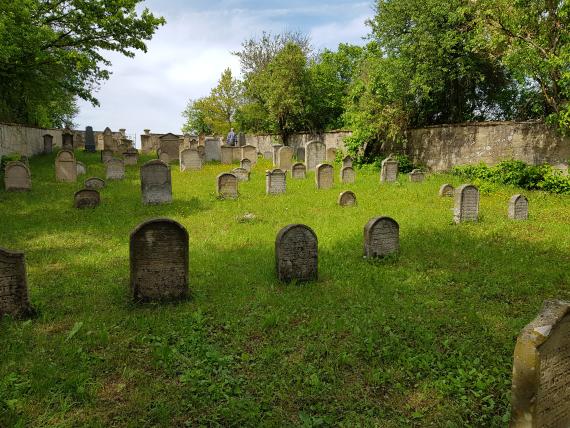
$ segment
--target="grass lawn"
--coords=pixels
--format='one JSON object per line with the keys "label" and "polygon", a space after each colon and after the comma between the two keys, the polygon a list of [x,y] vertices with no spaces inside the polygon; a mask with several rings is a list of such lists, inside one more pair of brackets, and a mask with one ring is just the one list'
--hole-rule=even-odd
{"label": "grass lawn", "polygon": [[[481,196],[479,224],[452,225],[452,198],[440,198],[437,191],[442,183],[462,184],[455,176],[431,175],[422,183],[409,183],[405,175],[396,184],[380,184],[378,171],[357,170],[357,183],[345,186],[337,182],[332,190],[316,190],[313,173],[305,180],[287,180],[287,195],[265,196],[265,171],[271,165],[262,159],[252,171],[251,182],[241,183],[238,200],[217,200],[214,177],[230,167],[210,164],[198,172],[183,172],[172,165],[173,204],[158,206],[142,206],[138,167],[128,167],[125,181],[109,182],[101,192],[102,204],[94,210],[74,210],[73,195],[87,176],[105,177],[99,154],[75,153],[89,171],[76,183],[55,183],[54,155],[31,158],[33,190],[25,194],[0,192],[0,247],[26,252],[30,298],[39,315],[30,321],[0,320],[0,426],[106,426],[267,426],[420,427],[507,426],[513,351],[518,332],[536,316],[545,298],[570,299],[570,197],[525,191],[530,203],[530,220],[521,222],[507,220],[507,200],[520,189],[503,187]],[[129,234],[140,222],[153,217],[170,217],[186,227],[190,236],[190,300],[179,304],[135,305],[129,296]],[[282,285],[275,279],[274,242],[278,230],[290,223],[305,223],[316,232],[319,242],[319,282],[300,285]],[[363,260],[363,227],[370,218],[380,215],[392,216],[400,225],[400,255],[380,261]],[[336,205],[341,190],[354,190],[358,199],[357,207],[343,208]],[[242,221],[245,213],[254,213],[255,220]]]}

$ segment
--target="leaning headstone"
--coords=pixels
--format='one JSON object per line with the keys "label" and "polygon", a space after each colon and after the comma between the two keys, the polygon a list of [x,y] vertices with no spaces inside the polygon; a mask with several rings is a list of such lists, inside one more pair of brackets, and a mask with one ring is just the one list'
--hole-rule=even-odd
{"label": "leaning headstone", "polygon": [[84,175],[85,175],[87,171],[86,168],[85,164],[81,163],[83,162],[76,161],[77,175],[77,176]]}
{"label": "leaning headstone", "polygon": [[233,161],[233,146],[226,145],[222,145],[220,149],[221,151],[221,160],[220,160],[222,164],[231,164]]}
{"label": "leaning headstone", "polygon": [[281,147],[283,147],[283,145],[281,144],[276,144],[272,145],[272,155],[273,165],[276,166],[277,166],[278,162],[278,152]]}
{"label": "leaning headstone", "polygon": [[291,177],[294,179],[305,179],[306,177],[306,168],[304,164],[302,163],[296,163],[292,165],[291,173]]}
{"label": "leaning headstone", "polygon": [[283,146],[278,150],[277,157],[277,168],[284,170],[291,170],[292,166],[292,160],[294,152],[292,148],[287,146]]}
{"label": "leaning headstone", "polygon": [[336,155],[337,149],[335,148],[328,148],[326,151],[326,161],[331,163],[335,161],[336,159]]}
{"label": "leaning headstone", "polygon": [[168,155],[169,162],[179,162],[180,142],[180,138],[176,134],[168,133],[159,137],[159,144],[160,152]]}
{"label": "leaning headstone", "polygon": [[119,159],[110,159],[106,164],[106,180],[120,180],[124,179],[125,173],[125,168],[123,160]]}
{"label": "leaning headstone", "polygon": [[305,150],[305,164],[308,171],[314,170],[320,164],[324,163],[326,160],[326,148],[325,144],[319,141],[312,141],[307,144]]}
{"label": "leaning headstone", "polygon": [[272,170],[266,170],[266,194],[279,194],[286,193],[286,171],[279,169]]}
{"label": "leaning headstone", "polygon": [[53,136],[49,134],[44,134],[43,137],[43,153],[47,154],[52,153],[53,147]]}
{"label": "leaning headstone", "polygon": [[396,252],[399,250],[399,226],[396,221],[389,217],[380,216],[372,219],[364,226],[364,256],[367,258],[372,258],[383,257]]}
{"label": "leaning headstone", "polygon": [[180,152],[180,171],[193,170],[198,170],[202,169],[202,160],[197,150],[193,149],[186,149]]}
{"label": "leaning headstone", "polygon": [[380,178],[381,182],[393,182],[397,181],[398,171],[398,161],[390,156],[382,161],[381,166],[381,174]]}
{"label": "leaning headstone", "polygon": [[300,224],[292,224],[281,229],[277,235],[275,243],[276,267],[277,275],[279,280],[285,282],[295,281],[300,282],[313,281],[318,279],[318,244],[317,237],[313,230],[307,226]]}
{"label": "leaning headstone", "polygon": [[241,149],[241,159],[249,159],[253,165],[257,162],[257,149],[255,146],[249,145],[244,145]]}
{"label": "leaning headstone", "polygon": [[551,300],[545,302],[538,316],[523,329],[517,340],[514,353],[511,401],[511,415],[510,428],[517,428],[570,427],[570,357],[570,301]]}
{"label": "leaning headstone", "polygon": [[251,172],[252,163],[250,159],[245,158],[240,160],[240,167],[245,169],[249,172]]}
{"label": "leaning headstone", "polygon": [[508,212],[508,218],[515,220],[528,220],[528,200],[525,196],[520,194],[516,194],[511,197],[509,201]]}
{"label": "leaning headstone", "polygon": [[113,151],[111,150],[105,149],[101,151],[101,160],[104,164],[113,158]]}
{"label": "leaning headstone", "polygon": [[147,221],[139,225],[130,235],[130,278],[131,290],[134,300],[142,302],[159,301],[176,301],[188,297],[189,239],[188,233],[185,228],[173,220],[161,218]]}
{"label": "leaning headstone", "polygon": [[69,131],[67,130],[62,133],[62,149],[67,150],[73,150],[73,134]]}
{"label": "leaning headstone", "polygon": [[114,153],[117,149],[117,145],[113,137],[113,134],[110,128],[108,127],[107,126],[103,132],[103,150],[109,150]]}
{"label": "leaning headstone", "polygon": [[444,197],[453,197],[454,195],[454,187],[450,184],[444,184],[440,187],[439,192],[439,196]]}
{"label": "leaning headstone", "polygon": [[144,205],[169,203],[172,202],[172,196],[171,173],[170,169],[167,164],[159,160],[152,160],[143,165],[140,172],[141,184],[142,201]]}
{"label": "leaning headstone", "polygon": [[27,191],[31,190],[31,176],[29,168],[23,162],[17,161],[8,162],[5,166],[4,177],[5,191]]}
{"label": "leaning headstone", "polygon": [[340,194],[338,200],[338,205],[343,206],[351,206],[356,205],[356,197],[353,191],[345,191],[341,193]]}
{"label": "leaning headstone", "polygon": [[230,173],[222,173],[217,176],[217,193],[220,198],[238,198],[238,179],[234,174]]}
{"label": "leaning headstone", "polygon": [[205,151],[205,162],[214,161],[221,161],[221,147],[219,139],[206,139],[204,143]]}
{"label": "leaning headstone", "polygon": [[0,248],[0,317],[4,315],[9,315],[16,318],[21,318],[33,315],[33,310],[29,302],[28,296],[26,266],[24,253],[20,252],[15,252]]}
{"label": "leaning headstone", "polygon": [[99,178],[95,177],[91,177],[91,178],[86,179],[84,183],[84,187],[87,189],[92,189],[97,190],[101,189],[105,187],[105,181]]}
{"label": "leaning headstone", "polygon": [[345,167],[353,167],[353,160],[351,156],[347,155],[342,160],[342,166]]}
{"label": "leaning headstone", "polygon": [[418,169],[413,169],[409,174],[409,178],[410,182],[423,182],[425,177],[425,175],[422,171]]}
{"label": "leaning headstone", "polygon": [[93,153],[97,150],[96,149],[94,134],[93,129],[91,126],[87,126],[85,132],[85,151]]}
{"label": "leaning headstone", "polygon": [[100,195],[98,191],[94,189],[83,189],[78,191],[74,195],[74,207],[79,209],[88,208],[93,208],[97,207],[100,203]]}
{"label": "leaning headstone", "polygon": [[355,171],[352,167],[342,167],[340,173],[341,182],[344,183],[351,184],[349,183],[354,183],[355,181],[356,176]]}
{"label": "leaning headstone", "polygon": [[250,173],[244,168],[238,167],[240,168],[235,168],[230,172],[233,174],[237,177],[239,181],[249,181],[250,175]]}
{"label": "leaning headstone", "polygon": [[332,165],[326,164],[319,164],[316,168],[315,178],[317,189],[329,189],[333,186],[334,180],[334,169]]}
{"label": "leaning headstone", "polygon": [[57,155],[55,161],[56,179],[57,181],[68,182],[75,182],[77,177],[77,170],[75,157],[73,152],[69,150],[60,150]]}
{"label": "leaning headstone", "polygon": [[123,153],[124,164],[130,166],[134,166],[138,164],[138,151],[135,147],[130,147],[124,152]]}
{"label": "leaning headstone", "polygon": [[455,193],[454,222],[459,223],[469,221],[475,222],[478,220],[479,200],[479,190],[474,186],[469,184],[465,184],[456,189]]}

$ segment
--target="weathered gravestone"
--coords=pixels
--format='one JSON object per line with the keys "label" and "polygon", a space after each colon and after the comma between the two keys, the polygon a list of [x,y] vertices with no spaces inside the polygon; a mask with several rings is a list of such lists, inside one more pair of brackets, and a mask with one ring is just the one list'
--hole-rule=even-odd
{"label": "weathered gravestone", "polygon": [[447,184],[447,183],[441,186],[439,190],[439,196],[444,197],[453,197],[454,195],[454,188],[451,184]]}
{"label": "weathered gravestone", "polygon": [[214,161],[221,161],[221,150],[220,141],[216,139],[206,139],[204,144],[205,150],[205,162]]}
{"label": "weathered gravestone", "polygon": [[479,190],[474,186],[469,184],[465,184],[456,189],[455,193],[454,208],[454,222],[459,223],[469,221],[475,222],[478,220],[479,200]]}
{"label": "weathered gravestone", "polygon": [[237,138],[238,147],[239,146],[245,146],[246,144],[246,137],[244,133],[243,132],[239,132]]}
{"label": "weathered gravestone", "polygon": [[62,134],[62,149],[67,150],[73,150],[73,135],[69,130],[65,130]]}
{"label": "weathered gravestone", "polygon": [[292,162],[294,150],[290,147],[286,146],[282,146],[278,151],[277,156],[278,168],[284,170],[291,170],[292,166]]}
{"label": "weathered gravestone", "polygon": [[278,162],[278,153],[280,148],[284,146],[281,144],[275,144],[273,145],[272,146],[272,157],[273,165],[276,166],[277,166]]}
{"label": "weathered gravestone", "polygon": [[294,179],[305,179],[306,177],[306,168],[304,164],[302,163],[296,163],[292,165],[291,173],[291,177]]}
{"label": "weathered gravestone", "polygon": [[169,154],[165,152],[160,151],[160,149],[159,148],[158,155],[158,159],[167,165],[169,165],[171,160]]}
{"label": "weathered gravestone", "polygon": [[528,200],[525,196],[520,194],[516,194],[511,197],[509,201],[508,212],[508,218],[515,220],[528,220]]}
{"label": "weathered gravestone", "polygon": [[332,187],[334,182],[334,169],[332,165],[326,164],[319,164],[316,168],[315,178],[317,189],[328,189]]}
{"label": "weathered gravestone", "polygon": [[557,428],[570,427],[570,301],[549,300],[545,302],[541,311],[537,317],[523,329],[517,340],[514,352],[511,405],[511,428]]}
{"label": "weathered gravestone", "polygon": [[15,252],[0,248],[0,316],[7,315],[17,318],[21,318],[31,316],[34,312],[29,302],[28,296],[25,257],[24,253],[20,252]]}
{"label": "weathered gravestone", "polygon": [[317,237],[313,230],[307,226],[300,224],[292,224],[281,229],[277,235],[275,243],[276,267],[277,275],[279,280],[285,282],[297,281],[302,282],[318,280],[318,244]]}
{"label": "weathered gravestone", "polygon": [[23,162],[17,161],[10,161],[5,166],[4,180],[5,190],[8,191],[27,191],[31,190],[31,176],[29,168]]}
{"label": "weathered gravestone", "polygon": [[124,151],[123,154],[124,164],[130,166],[134,166],[138,164],[138,151],[135,147],[131,147]]}
{"label": "weathered gravestone", "polygon": [[221,163],[224,164],[231,164],[233,161],[233,151],[234,147],[232,146],[226,145],[222,145],[220,149],[221,151]]}
{"label": "weathered gravestone", "polygon": [[238,162],[241,160],[242,156],[242,148],[238,146],[233,146],[232,149],[232,163],[234,162]]}
{"label": "weathered gravestone", "polygon": [[351,191],[345,191],[339,194],[338,203],[341,206],[351,206],[356,205],[356,198],[355,194]]}
{"label": "weathered gravestone", "polygon": [[238,198],[238,179],[234,174],[230,173],[222,173],[217,176],[217,193],[220,198]]}
{"label": "weathered gravestone", "polygon": [[119,159],[112,159],[106,162],[106,180],[120,180],[124,179],[125,173],[125,168],[123,160]]}
{"label": "weathered gravestone", "polygon": [[87,179],[86,179],[84,183],[84,187],[87,189],[92,189],[97,190],[101,189],[105,187],[105,181],[99,178],[95,177],[91,177]]}
{"label": "weathered gravestone", "polygon": [[396,221],[389,217],[382,216],[371,219],[364,227],[364,256],[367,258],[372,258],[383,257],[396,252],[399,250],[399,226]]}
{"label": "weathered gravestone", "polygon": [[296,151],[296,160],[303,162],[305,161],[305,148],[303,147],[298,147]]}
{"label": "weathered gravestone", "polygon": [[106,127],[104,131],[103,132],[103,150],[108,150],[114,153],[117,149],[117,145],[113,137],[113,133],[109,127]]}
{"label": "weathered gravestone", "polygon": [[398,171],[398,161],[390,156],[382,161],[381,166],[381,174],[380,178],[381,182],[393,182],[397,181]]}
{"label": "weathered gravestone", "polygon": [[197,150],[193,149],[186,149],[180,152],[180,171],[193,170],[198,170],[202,169],[202,160]]}
{"label": "weathered gravestone", "polygon": [[147,221],[139,225],[130,235],[130,281],[132,294],[135,301],[147,302],[152,301],[176,301],[188,297],[189,238],[188,233],[184,227],[173,220],[160,218]]}
{"label": "weathered gravestone", "polygon": [[57,155],[55,162],[56,180],[64,182],[75,182],[77,178],[77,170],[75,157],[73,152],[69,150],[60,150]]}
{"label": "weathered gravestone", "polygon": [[77,175],[77,176],[84,175],[86,174],[87,170],[85,164],[81,163],[83,162],[76,161]]}
{"label": "weathered gravestone", "polygon": [[101,160],[103,164],[104,164],[110,160],[113,159],[113,151],[111,150],[105,149],[101,151]]}
{"label": "weathered gravestone", "polygon": [[168,133],[159,137],[159,148],[161,153],[168,155],[168,162],[179,162],[180,140],[177,134]]}
{"label": "weathered gravestone", "polygon": [[345,167],[353,167],[353,160],[351,156],[347,155],[342,160],[342,166]]}
{"label": "weathered gravestone", "polygon": [[159,160],[152,160],[143,165],[140,172],[141,184],[142,201],[144,205],[170,203],[172,201],[171,171],[167,164]]}
{"label": "weathered gravestone", "polygon": [[324,163],[326,160],[326,148],[325,144],[319,141],[312,141],[307,144],[305,150],[305,165],[308,171],[314,170],[320,164]]}
{"label": "weathered gravestone", "polygon": [[272,170],[266,170],[266,194],[279,194],[286,193],[286,171],[279,169]]}
{"label": "weathered gravestone", "polygon": [[240,160],[240,167],[245,169],[249,172],[251,172],[252,163],[250,159],[245,158]]}
{"label": "weathered gravestone", "polygon": [[94,134],[93,129],[91,126],[87,126],[85,132],[85,151],[93,153],[97,150],[96,149]]}
{"label": "weathered gravestone", "polygon": [[82,189],[78,191],[74,194],[74,207],[79,209],[88,208],[93,208],[97,207],[100,203],[100,195],[98,191],[94,189],[89,189],[85,188],[87,189]]}
{"label": "weathered gravestone", "polygon": [[340,173],[341,182],[350,184],[355,182],[356,175],[355,174],[355,170],[351,167],[342,167]]}
{"label": "weathered gravestone", "polygon": [[239,181],[249,181],[250,177],[250,173],[244,168],[238,167],[240,168],[235,168],[230,172],[233,174],[237,177]]}
{"label": "weathered gravestone", "polygon": [[409,174],[409,178],[410,182],[423,182],[425,177],[425,175],[422,171],[418,169],[413,169]]}
{"label": "weathered gravestone", "polygon": [[265,151],[264,153],[263,151],[263,156],[265,160],[271,160],[273,157],[273,153],[269,151]]}
{"label": "weathered gravestone", "polygon": [[257,161],[257,149],[255,146],[249,145],[244,145],[241,149],[241,159],[249,159],[252,164],[255,164]]}
{"label": "weathered gravestone", "polygon": [[47,154],[52,153],[53,147],[53,136],[49,134],[44,134],[43,137],[43,153]]}
{"label": "weathered gravestone", "polygon": [[328,148],[326,151],[326,161],[331,163],[335,161],[336,159],[336,155],[337,149],[335,148]]}

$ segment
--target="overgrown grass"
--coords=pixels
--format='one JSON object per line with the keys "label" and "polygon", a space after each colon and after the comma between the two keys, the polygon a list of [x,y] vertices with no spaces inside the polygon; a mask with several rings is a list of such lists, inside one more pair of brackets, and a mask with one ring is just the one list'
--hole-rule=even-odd
{"label": "overgrown grass", "polygon": [[[240,183],[240,198],[234,201],[215,198],[215,176],[229,167],[211,164],[199,172],[180,172],[172,166],[174,203],[164,206],[142,207],[137,167],[128,167],[126,179],[102,189],[102,205],[94,210],[74,210],[71,197],[82,185],[55,183],[52,155],[31,159],[33,190],[26,194],[0,192],[0,246],[26,251],[31,300],[40,315],[26,322],[5,319],[0,322],[0,426],[307,426],[457,427],[468,426],[505,426],[508,419],[512,355],[517,334],[537,313],[545,298],[570,299],[570,197],[525,191],[530,201],[530,220],[520,223],[507,220],[507,201],[521,189],[501,186],[481,199],[481,221],[477,224],[452,225],[452,199],[436,196],[441,183],[461,184],[459,177],[433,175],[423,183],[409,183],[404,176],[398,184],[379,184],[378,172],[359,171],[356,184],[316,191],[312,174],[304,181],[288,180],[287,195],[265,196],[263,172],[271,166],[260,160],[249,183]],[[193,299],[179,304],[133,305],[129,295],[129,233],[140,221],[159,216],[171,217],[187,227],[190,235],[190,286]],[[279,229],[290,223],[305,223],[314,229],[319,239],[319,282],[302,285],[278,284],[274,270],[274,239]],[[396,257],[374,262],[362,259],[363,224],[376,215],[390,215],[401,224],[401,253]],[[76,153],[88,168],[87,176],[105,176],[96,154]],[[342,209],[335,204],[340,190],[354,190],[359,206]],[[256,219],[244,221],[245,213],[254,213]]]}

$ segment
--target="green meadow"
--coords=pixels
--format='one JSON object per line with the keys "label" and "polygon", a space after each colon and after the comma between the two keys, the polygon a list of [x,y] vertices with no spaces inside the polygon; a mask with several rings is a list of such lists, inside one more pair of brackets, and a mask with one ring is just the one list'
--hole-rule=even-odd
{"label": "green meadow", "polygon": [[[316,191],[313,173],[304,180],[287,180],[287,194],[272,197],[265,194],[265,171],[271,163],[261,159],[252,171],[250,182],[240,183],[238,200],[219,200],[216,196],[216,175],[231,168],[214,163],[197,172],[181,172],[172,164],[173,203],[160,206],[142,206],[138,167],[128,167],[125,180],[108,183],[101,193],[102,205],[92,210],[73,209],[73,195],[88,176],[106,176],[98,154],[75,153],[87,166],[87,174],[76,183],[56,183],[53,155],[31,158],[32,192],[10,193],[0,190],[0,247],[26,252],[29,294],[38,316],[23,322],[6,317],[0,321],[0,427],[36,427],[259,426],[422,427],[507,426],[510,414],[510,386],[514,345],[519,331],[536,316],[545,299],[570,299],[570,197],[525,191],[530,203],[530,220],[517,222],[507,219],[507,202],[520,189],[500,186],[481,195],[479,223],[456,225],[452,223],[453,199],[437,196],[441,183],[463,184],[457,176],[433,174],[422,183],[410,183],[403,174],[396,184],[380,184],[378,171],[359,168],[355,185],[339,184],[339,165],[335,165],[335,188]],[[129,293],[129,234],[139,223],[154,217],[171,217],[189,230],[191,299],[177,304],[134,304]],[[317,233],[319,244],[319,280],[313,283],[284,285],[276,280],[274,251],[275,237],[280,229],[290,223],[305,223]],[[386,214],[399,222],[401,251],[396,256],[374,261],[363,259],[363,227],[370,218]],[[338,207],[337,196],[345,189],[357,194],[357,207]]]}

